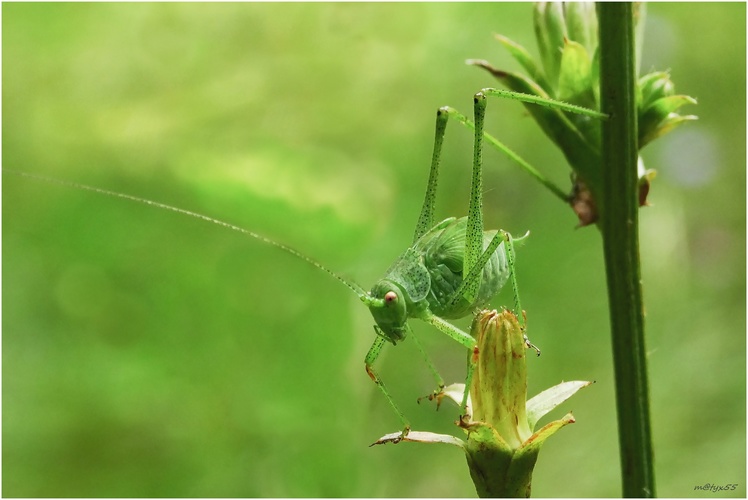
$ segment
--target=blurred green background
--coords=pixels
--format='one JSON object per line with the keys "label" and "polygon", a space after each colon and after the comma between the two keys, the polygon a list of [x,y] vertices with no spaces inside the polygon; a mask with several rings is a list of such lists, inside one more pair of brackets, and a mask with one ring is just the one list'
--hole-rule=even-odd
{"label": "blurred green background", "polygon": [[[410,444],[369,448],[374,439],[399,429],[399,421],[364,371],[363,357],[374,338],[370,314],[344,286],[300,260],[234,232],[195,219],[114,198],[5,174],[3,180],[3,496],[426,496],[475,496],[463,455],[454,447]],[[495,82],[463,60],[482,57],[503,68],[519,69],[491,35],[500,32],[536,52],[528,4],[5,4],[3,8],[3,168],[47,175],[156,200],[232,222],[292,246],[369,287],[409,243],[423,196],[431,153],[435,109],[447,103],[469,114],[473,92]],[[646,165],[658,171],[647,208],[641,211],[641,238],[658,495],[664,496],[746,496],[745,140],[746,4],[649,4],[643,70],[670,69],[678,91],[697,97],[699,119],[643,150]],[[566,379],[597,381],[550,416],[572,410],[578,422],[547,442],[535,470],[534,496],[620,496],[620,481],[607,307],[600,235],[595,228],[577,229],[574,213],[496,152],[485,152],[486,226],[533,234],[518,253],[518,275],[532,340],[543,349],[543,357],[530,359],[530,395]],[[416,430],[456,433],[457,408],[415,404],[434,384],[412,341],[386,350],[377,366]],[[568,167],[518,103],[490,100],[487,128],[560,184],[568,185]],[[440,216],[466,215],[472,138],[466,129],[449,126],[437,209]],[[464,378],[464,353],[458,345],[422,324],[414,325],[448,383]],[[713,494],[693,490],[703,484],[738,483],[736,491]],[[511,303],[505,289],[494,305]]]}

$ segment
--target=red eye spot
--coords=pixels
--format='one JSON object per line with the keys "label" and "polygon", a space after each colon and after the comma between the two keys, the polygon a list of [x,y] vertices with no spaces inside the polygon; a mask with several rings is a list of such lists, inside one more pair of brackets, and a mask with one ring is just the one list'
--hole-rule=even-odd
{"label": "red eye spot", "polygon": [[397,295],[394,291],[390,291],[385,294],[384,299],[387,303],[391,303],[396,301],[397,299]]}

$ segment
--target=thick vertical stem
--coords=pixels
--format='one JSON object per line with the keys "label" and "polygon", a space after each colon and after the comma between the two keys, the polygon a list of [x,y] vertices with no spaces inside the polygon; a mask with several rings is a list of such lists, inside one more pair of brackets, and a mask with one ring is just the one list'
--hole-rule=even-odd
{"label": "thick vertical stem", "polygon": [[600,227],[602,231],[608,290],[616,385],[616,391],[623,490],[624,497],[653,497],[655,493],[649,410],[642,294],[641,288],[638,239],[638,193],[637,159],[638,155],[635,86],[636,75],[633,6],[629,3],[599,3],[598,10],[600,38],[601,109],[612,117],[603,123],[603,146],[602,157],[603,191],[600,206]]}

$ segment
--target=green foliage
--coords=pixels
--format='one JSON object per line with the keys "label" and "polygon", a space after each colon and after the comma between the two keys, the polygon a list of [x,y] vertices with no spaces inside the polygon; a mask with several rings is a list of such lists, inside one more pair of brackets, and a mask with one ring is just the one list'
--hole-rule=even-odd
{"label": "green foliage", "polygon": [[[599,77],[598,23],[593,3],[577,3],[539,2],[534,7],[534,26],[541,64],[537,65],[525,47],[499,34],[497,39],[526,71],[529,76],[496,68],[484,60],[474,62],[488,71],[509,89],[543,97],[549,97],[594,110],[600,110]],[[602,192],[602,183],[600,150],[601,138],[601,122],[582,115],[547,109],[542,109],[526,104],[527,109],[545,132],[563,152],[577,178],[570,192],[570,203],[580,219],[580,225],[587,225],[597,221],[597,208]],[[685,104],[697,104],[691,96],[675,95],[668,73],[654,72],[641,77],[637,85],[639,149],[682,124],[697,119],[694,115],[679,115],[676,111]],[[653,171],[640,169],[640,201],[645,206]],[[635,20],[639,26],[643,25],[645,5],[637,4]],[[641,43],[641,28],[637,35]]]}
{"label": "green foliage", "polygon": [[[147,207],[3,175],[3,494],[14,496],[473,496],[462,453],[452,447],[393,446],[368,448],[369,443],[399,423],[364,371],[363,358],[373,338],[371,315],[345,287],[302,261],[217,227]],[[428,174],[436,109],[446,104],[468,112],[474,92],[486,86],[486,75],[462,64],[466,58],[484,57],[512,67],[489,34],[499,31],[527,48],[535,45],[526,27],[532,7],[518,4],[28,4],[3,4],[3,167],[46,174],[165,202],[232,222],[286,243],[367,286],[377,280],[411,241]],[[650,144],[641,155],[659,174],[649,200],[657,209],[640,211],[658,489],[661,496],[704,496],[694,485],[740,483],[745,467],[745,10],[743,4],[650,4],[641,68],[670,68],[679,88],[699,98],[700,121]],[[536,183],[496,153],[485,152],[485,225],[531,235],[516,255],[523,302],[532,319],[527,331],[544,355],[530,359],[530,394],[557,383],[575,365],[574,377],[598,383],[568,405],[579,421],[543,446],[532,487],[535,496],[618,496],[620,491],[606,306],[598,235],[569,231],[577,219]],[[378,369],[416,428],[451,434],[458,412],[414,402],[434,387],[416,348],[407,341],[386,354]],[[489,105],[486,128],[560,183],[567,179],[562,159],[515,101]],[[445,141],[437,216],[466,215],[472,136],[454,125]],[[463,379],[465,351],[426,326],[416,331],[446,380]],[[511,292],[504,292],[494,304],[511,304]],[[594,463],[594,475],[579,469]]]}

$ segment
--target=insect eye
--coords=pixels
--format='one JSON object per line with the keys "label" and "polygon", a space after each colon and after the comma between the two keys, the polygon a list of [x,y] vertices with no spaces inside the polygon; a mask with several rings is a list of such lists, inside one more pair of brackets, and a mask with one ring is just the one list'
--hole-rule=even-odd
{"label": "insect eye", "polygon": [[394,303],[397,299],[397,295],[394,291],[390,291],[385,294],[384,298],[385,302],[390,303]]}

